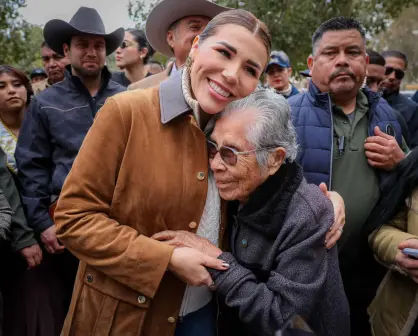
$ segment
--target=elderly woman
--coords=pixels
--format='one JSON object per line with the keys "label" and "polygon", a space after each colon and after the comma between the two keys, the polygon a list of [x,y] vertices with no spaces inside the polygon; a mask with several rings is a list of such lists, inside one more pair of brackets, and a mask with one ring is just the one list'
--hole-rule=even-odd
{"label": "elderly woman", "polygon": [[211,270],[213,288],[228,308],[224,313],[226,330],[224,335],[271,335],[278,330],[295,314],[301,315],[318,335],[350,335],[348,306],[339,272],[337,252],[336,247],[327,252],[322,241],[333,221],[333,209],[331,203],[316,186],[307,184],[303,176],[302,168],[294,162],[297,152],[294,128],[290,120],[290,109],[284,97],[269,90],[260,90],[241,100],[231,103],[221,115],[207,141],[210,164],[221,198],[228,201],[236,201],[237,211],[232,222],[229,241],[231,252],[225,252],[208,241],[189,232],[167,231],[156,234],[152,237],[173,246],[194,248],[212,257],[220,258],[231,266],[225,271]]}

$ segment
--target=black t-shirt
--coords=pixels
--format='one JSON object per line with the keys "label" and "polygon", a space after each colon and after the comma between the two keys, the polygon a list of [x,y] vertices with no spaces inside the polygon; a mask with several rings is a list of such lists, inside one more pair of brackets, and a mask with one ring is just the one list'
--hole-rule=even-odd
{"label": "black t-shirt", "polygon": [[127,77],[126,76],[124,72],[115,72],[117,73],[113,73],[111,79],[112,81],[116,82],[125,87],[128,87],[131,83]]}
{"label": "black t-shirt", "polygon": [[[131,83],[127,77],[126,76],[124,72],[115,72],[117,73],[113,73],[111,79],[112,81],[116,82],[125,87],[128,87]],[[147,73],[145,77],[148,77],[152,75],[152,73]]]}

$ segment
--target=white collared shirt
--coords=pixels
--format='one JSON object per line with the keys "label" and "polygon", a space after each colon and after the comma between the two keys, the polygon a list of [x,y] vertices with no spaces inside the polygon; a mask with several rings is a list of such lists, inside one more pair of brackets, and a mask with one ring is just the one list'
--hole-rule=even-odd
{"label": "white collared shirt", "polygon": [[170,77],[173,77],[178,71],[177,66],[176,68],[176,64],[174,61],[173,65],[170,75]]}

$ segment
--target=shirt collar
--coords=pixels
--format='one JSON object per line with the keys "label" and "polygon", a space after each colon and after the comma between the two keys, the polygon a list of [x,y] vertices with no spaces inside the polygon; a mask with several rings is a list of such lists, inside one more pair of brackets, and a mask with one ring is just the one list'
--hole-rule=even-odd
{"label": "shirt collar", "polygon": [[187,103],[184,97],[182,89],[182,71],[176,71],[175,75],[171,76],[167,80],[162,82],[159,87],[160,104],[161,112],[161,121],[164,125],[168,123],[177,117],[181,115],[191,111],[190,107]]}
{"label": "shirt collar", "polygon": [[[366,113],[368,113],[367,112],[369,108],[369,103],[366,94],[361,90],[358,91],[356,98],[356,106],[354,111],[360,111]],[[338,106],[333,103],[333,107],[334,111],[338,111],[340,113],[344,114],[344,113],[341,107]]]}
{"label": "shirt collar", "polygon": [[176,64],[174,61],[171,72],[170,73],[170,77],[174,77],[178,72],[178,70],[176,66]]}

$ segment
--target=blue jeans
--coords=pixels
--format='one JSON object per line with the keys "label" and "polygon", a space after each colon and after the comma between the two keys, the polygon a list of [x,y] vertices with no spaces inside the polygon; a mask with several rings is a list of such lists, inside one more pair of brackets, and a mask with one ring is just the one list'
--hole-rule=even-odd
{"label": "blue jeans", "polygon": [[216,336],[217,325],[217,308],[216,301],[212,300],[211,302],[197,311],[189,314],[184,317],[179,319],[175,332],[175,336]]}

